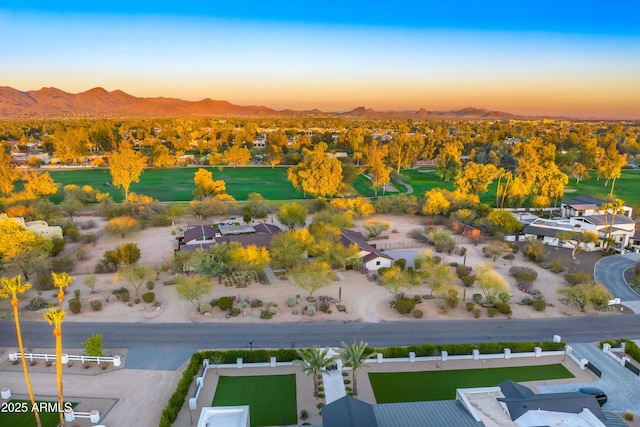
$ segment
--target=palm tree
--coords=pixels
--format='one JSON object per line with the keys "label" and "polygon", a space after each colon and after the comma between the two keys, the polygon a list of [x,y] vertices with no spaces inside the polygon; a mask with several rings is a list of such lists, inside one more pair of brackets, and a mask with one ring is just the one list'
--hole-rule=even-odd
{"label": "palm tree", "polygon": [[307,376],[312,374],[314,383],[314,396],[318,397],[318,375],[327,371],[327,367],[333,365],[337,357],[336,355],[328,356],[329,348],[321,348],[315,345],[314,347],[302,349],[298,349],[297,353],[301,360],[296,360],[295,363],[302,365],[303,371]]}
{"label": "palm tree", "polygon": [[353,345],[348,345],[342,341],[342,348],[339,355],[340,359],[342,360],[345,367],[352,367],[353,396],[357,396],[357,371],[362,368],[367,366],[365,363],[366,360],[374,356],[377,353],[369,351],[368,344],[362,341],[358,344],[356,344],[355,339]]}
{"label": "palm tree", "polygon": [[2,278],[0,290],[0,298],[7,298],[11,297],[11,304],[13,308],[14,318],[18,342],[24,374],[29,396],[32,404],[33,411],[36,421],[38,427],[42,427],[42,425],[38,411],[36,406],[29,376],[25,357],[19,320],[19,314],[18,307],[19,301],[17,297],[18,294],[23,294],[31,288],[31,285],[27,283],[23,284],[21,282],[21,277],[18,275],[12,279]]}
{"label": "palm tree", "polygon": [[57,296],[59,303],[59,307],[62,308],[62,301],[64,297],[64,293],[63,289],[67,287],[72,283],[73,277],[69,275],[69,274],[65,272],[61,273],[56,273],[52,272],[51,274],[53,279],[53,286],[59,288],[58,296]]}
{"label": "palm tree", "polygon": [[607,244],[607,249],[609,249],[613,240],[613,244],[617,244],[613,239],[613,229],[616,213],[624,213],[624,201],[617,198],[610,202],[602,204],[600,208],[601,210],[605,210],[605,218],[608,214],[609,210],[611,211],[611,221],[608,228],[608,234],[605,240]]}
{"label": "palm tree", "polygon": [[44,317],[50,325],[54,325],[53,335],[55,336],[56,344],[56,377],[58,389],[59,406],[60,416],[60,427],[65,427],[63,397],[62,374],[62,336],[61,325],[64,319],[65,311],[61,308],[52,308],[49,312],[45,313]]}

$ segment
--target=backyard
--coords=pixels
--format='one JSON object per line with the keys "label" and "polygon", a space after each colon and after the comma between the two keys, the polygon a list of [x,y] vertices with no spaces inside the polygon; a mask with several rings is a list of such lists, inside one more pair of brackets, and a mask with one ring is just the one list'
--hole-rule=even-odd
{"label": "backyard", "polygon": [[369,378],[377,404],[422,401],[431,401],[455,399],[456,389],[495,386],[506,380],[512,380],[518,382],[571,378],[575,376],[560,363],[547,365],[533,366],[522,366],[460,370],[380,373],[369,372]]}
{"label": "backyard", "polygon": [[243,376],[220,376],[213,401],[211,406],[232,406],[249,405],[251,426],[291,425],[297,423],[296,392],[296,383],[295,374],[287,374],[285,375]]}

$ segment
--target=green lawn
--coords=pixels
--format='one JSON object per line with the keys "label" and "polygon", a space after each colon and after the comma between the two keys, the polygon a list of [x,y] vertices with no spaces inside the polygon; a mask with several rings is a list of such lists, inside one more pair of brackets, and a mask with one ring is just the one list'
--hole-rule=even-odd
{"label": "green lawn", "polygon": [[562,364],[552,364],[537,366],[494,368],[463,370],[432,371],[387,373],[369,373],[369,377],[377,403],[391,403],[421,401],[449,400],[454,399],[458,388],[466,388],[495,386],[504,381],[509,379],[517,382],[566,378],[574,377]]}
{"label": "green lawn", "polygon": [[[10,402],[5,402],[0,413],[0,426],[32,427],[36,427],[36,423],[35,418],[31,409],[32,406],[30,401],[12,399]],[[58,412],[44,412],[40,411],[40,417],[43,427],[56,427],[60,421],[60,416]],[[12,404],[17,404],[20,409],[20,412],[9,411],[16,406],[9,406]],[[26,412],[22,411],[25,407],[22,405],[26,403]],[[71,403],[75,407],[77,403]],[[37,400],[35,404],[39,404]]]}
{"label": "green lawn", "polygon": [[[295,189],[287,179],[287,168],[253,167],[239,167],[235,169],[228,167],[207,167],[206,169],[212,172],[215,180],[221,179],[225,181],[227,192],[239,201],[246,200],[249,193],[258,192],[267,200],[282,200],[303,199],[303,193]],[[150,196],[160,201],[189,201],[193,199],[192,192],[195,188],[193,179],[197,168],[152,169],[144,170],[139,182],[131,185],[130,191]],[[109,192],[116,201],[121,201],[123,195],[121,190],[114,187],[105,186],[106,182],[112,182],[108,169],[81,169],[79,170],[49,170],[53,180],[63,186],[68,184],[89,185],[102,192]],[[362,176],[358,176],[354,186],[360,194],[372,196],[373,192],[370,187],[370,182]],[[57,203],[62,200],[61,196],[55,196],[51,200]],[[16,191],[22,190],[22,184],[17,184]]]}
{"label": "green lawn", "polygon": [[[438,172],[434,169],[422,168],[420,169],[412,169],[402,170],[401,174],[404,180],[414,188],[414,194],[417,196],[423,196],[425,192],[433,188],[441,188],[449,190],[454,190],[454,183],[446,183],[438,177]],[[640,186],[640,171],[628,170],[624,170],[620,178],[616,181],[615,188],[615,195],[623,200],[628,204],[640,203],[640,198],[637,191]],[[595,176],[595,171],[591,171],[591,178],[578,184],[575,183],[575,179],[570,179],[570,182],[566,185],[566,189],[577,190],[573,192],[566,193],[565,199],[579,195],[584,195],[602,199],[606,199],[610,191],[610,186],[604,187],[605,180],[597,180]],[[497,187],[497,182],[494,182],[489,188],[488,192],[480,195],[481,201],[494,206]]]}
{"label": "green lawn", "polygon": [[285,375],[251,376],[234,377],[228,376],[220,376],[212,406],[228,406],[249,405],[251,426],[291,425],[297,423],[296,387],[295,374],[287,374]]}

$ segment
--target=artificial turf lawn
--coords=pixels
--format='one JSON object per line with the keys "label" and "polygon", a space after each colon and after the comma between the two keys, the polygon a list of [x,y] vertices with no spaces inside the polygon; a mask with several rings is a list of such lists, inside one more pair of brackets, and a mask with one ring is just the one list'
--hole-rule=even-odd
{"label": "artificial turf lawn", "polygon": [[295,374],[288,374],[284,375],[250,376],[220,376],[213,401],[211,406],[232,406],[249,405],[251,426],[291,425],[297,423],[296,387]]}
{"label": "artificial turf lawn", "polygon": [[549,365],[517,367],[490,368],[463,370],[431,371],[387,373],[369,373],[369,378],[377,403],[388,403],[447,400],[455,399],[456,389],[495,386],[506,380],[512,380],[516,382],[568,378],[575,377],[561,364],[553,364]]}
{"label": "artificial turf lawn", "polygon": [[[8,412],[10,408],[15,408],[15,406],[3,406],[2,411],[0,411],[0,426],[31,427],[35,427],[37,426],[34,414],[31,410],[32,405],[30,401],[12,399],[10,402],[20,404],[18,406],[22,410],[19,412]],[[55,427],[59,424],[60,420],[59,412],[46,412],[40,411],[39,413],[42,424],[43,427]],[[22,408],[23,403],[27,403],[27,411],[23,413]],[[75,407],[78,404],[74,402],[71,404]]]}

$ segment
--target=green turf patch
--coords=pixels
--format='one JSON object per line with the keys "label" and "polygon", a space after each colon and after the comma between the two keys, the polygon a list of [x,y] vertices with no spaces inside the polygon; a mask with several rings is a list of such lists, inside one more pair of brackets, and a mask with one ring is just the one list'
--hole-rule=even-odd
{"label": "green turf patch", "polygon": [[[6,402],[1,402],[0,415],[0,426],[33,427],[37,427],[35,417],[32,411],[32,405],[30,401],[22,400],[11,400]],[[40,408],[39,414],[43,427],[56,427],[60,421],[60,417],[59,412],[54,412],[57,409],[56,402],[42,401],[36,401],[36,405]],[[77,402],[70,402],[73,407],[77,406]]]}
{"label": "green turf patch", "polygon": [[251,376],[234,377],[228,376],[220,376],[212,406],[230,406],[249,405],[251,426],[291,425],[297,423],[296,387],[295,374],[287,374],[285,375]]}
{"label": "green turf patch", "polygon": [[377,403],[388,403],[447,400],[455,399],[456,389],[495,386],[506,380],[512,380],[517,382],[569,378],[575,377],[561,363],[548,365],[519,367],[490,368],[463,370],[431,371],[387,373],[369,373],[369,378]]}

